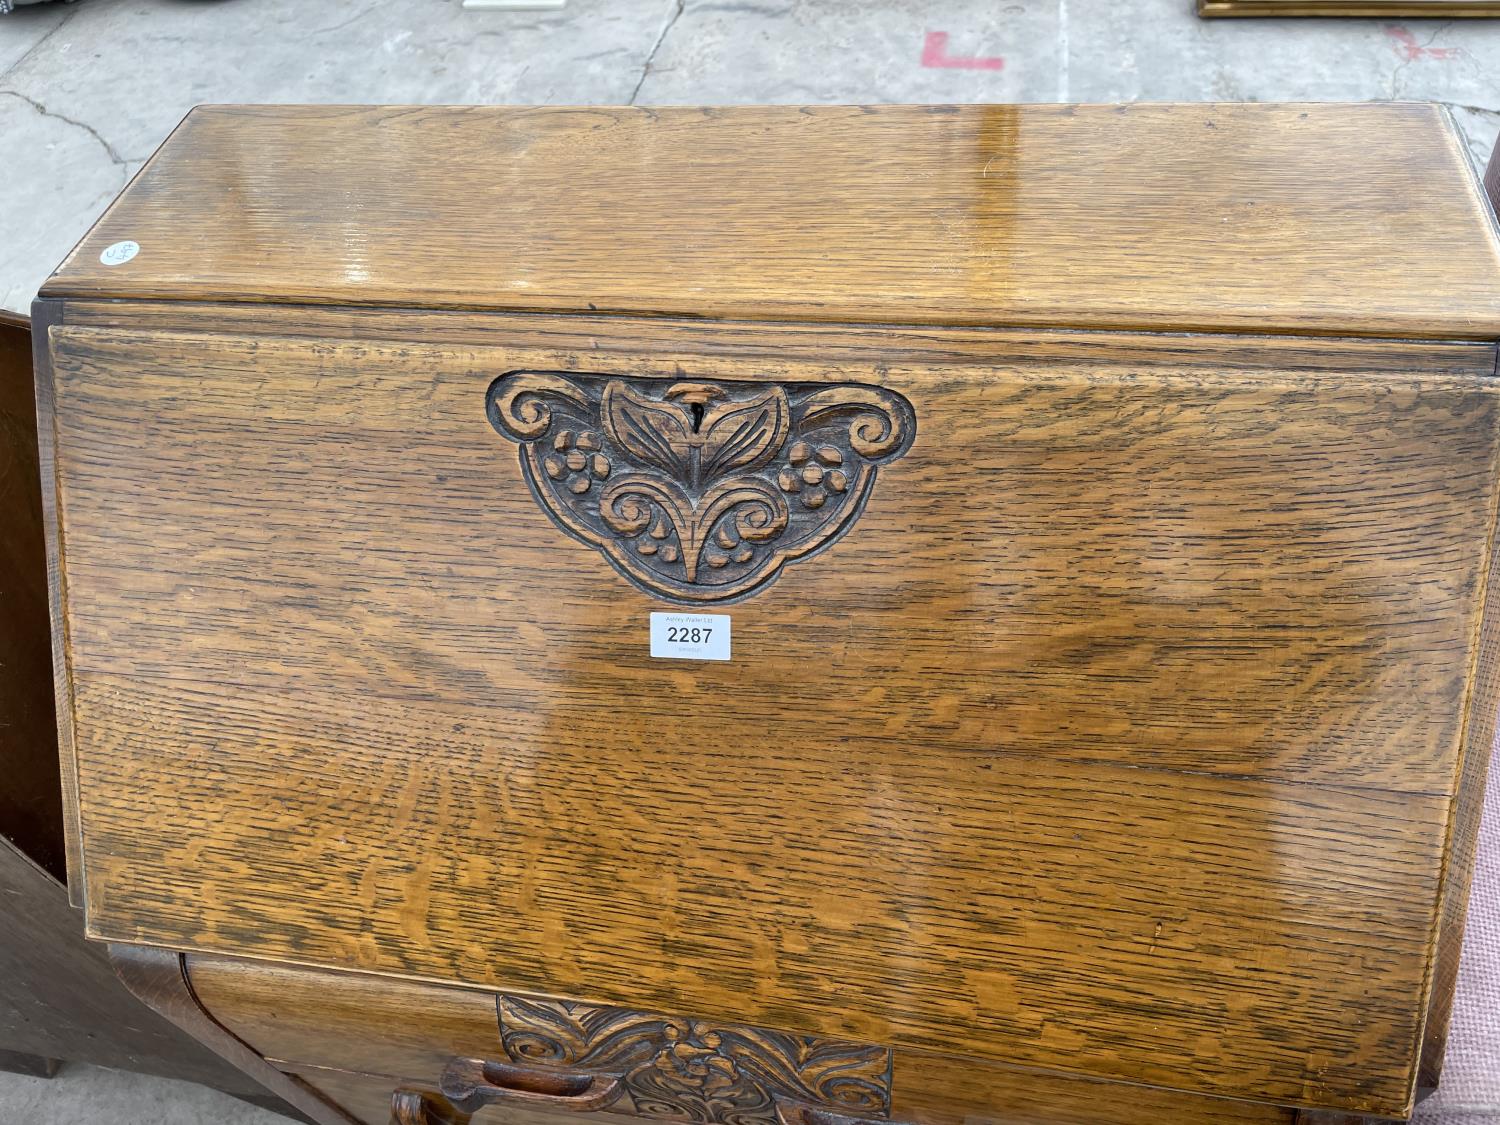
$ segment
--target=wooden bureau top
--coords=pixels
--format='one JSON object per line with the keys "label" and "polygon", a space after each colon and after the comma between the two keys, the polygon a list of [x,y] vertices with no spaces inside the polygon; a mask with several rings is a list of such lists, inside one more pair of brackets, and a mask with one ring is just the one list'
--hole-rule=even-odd
{"label": "wooden bureau top", "polygon": [[[1419,104],[683,108],[207,107],[194,110],[43,290],[45,296],[259,301],[525,311],[585,311],[744,319],[1185,330],[1486,339],[1500,338],[1500,245],[1456,135],[1440,107]],[[100,251],[123,239],[139,243],[139,256],[119,267],[101,264]]]}

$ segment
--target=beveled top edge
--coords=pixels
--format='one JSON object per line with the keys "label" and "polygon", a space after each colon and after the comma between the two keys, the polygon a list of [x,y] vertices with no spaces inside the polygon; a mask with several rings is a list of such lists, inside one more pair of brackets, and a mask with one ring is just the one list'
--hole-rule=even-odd
{"label": "beveled top edge", "polygon": [[[41,291],[47,296],[553,312],[825,322],[1229,332],[1491,340],[1500,338],[1500,238],[1446,111],[1426,103],[1288,104],[1221,104],[692,108],[221,106],[194,109]],[[125,265],[103,265],[101,250],[127,238],[143,248]],[[466,159],[439,163],[459,138]]]}

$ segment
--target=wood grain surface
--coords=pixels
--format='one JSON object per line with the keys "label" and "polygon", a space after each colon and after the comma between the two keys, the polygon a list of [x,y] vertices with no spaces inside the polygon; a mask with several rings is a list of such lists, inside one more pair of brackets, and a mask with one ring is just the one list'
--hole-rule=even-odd
{"label": "wood grain surface", "polygon": [[[110,938],[578,997],[1196,1091],[1397,1114],[1410,1105],[1493,518],[1497,443],[1492,347],[679,324],[612,319],[309,314],[272,310],[167,310],[110,328],[128,309],[70,309],[52,334],[65,583],[92,933]],[[657,603],[552,524],[522,481],[515,447],[488,427],[484,391],[506,369],[555,369],[654,378],[878,382],[911,401],[919,431],[848,536],[733,610],[734,662],[677,666],[647,658],[645,621]]]}
{"label": "wood grain surface", "polygon": [[433,1083],[453,1057],[492,1057],[500,1050],[495,993],[429,984],[364,973],[332,972],[242,959],[193,954],[187,957],[187,972],[196,996],[230,1031],[277,1064],[303,1064]]}
{"label": "wood grain surface", "polygon": [[[1462,144],[1440,107],[1414,104],[1252,105],[661,108],[205,107],[192,113],[42,290],[45,295],[607,312],[767,319],[1208,330],[1493,339],[1500,335],[1499,244],[1486,218]],[[101,265],[100,251],[127,238],[143,248],[127,265]]]}

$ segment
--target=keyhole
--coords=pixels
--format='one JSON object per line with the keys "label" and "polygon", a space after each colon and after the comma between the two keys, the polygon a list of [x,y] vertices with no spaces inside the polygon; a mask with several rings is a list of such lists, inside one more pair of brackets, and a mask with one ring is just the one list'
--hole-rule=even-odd
{"label": "keyhole", "polygon": [[695,434],[700,432],[705,413],[705,405],[699,402],[694,402],[690,404],[693,418],[693,431]]}

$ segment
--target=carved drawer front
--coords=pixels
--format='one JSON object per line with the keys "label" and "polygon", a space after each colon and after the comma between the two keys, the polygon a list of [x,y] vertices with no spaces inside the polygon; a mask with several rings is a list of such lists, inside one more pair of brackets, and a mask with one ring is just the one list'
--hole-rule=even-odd
{"label": "carved drawer front", "polygon": [[[985,1068],[937,1061],[937,1079],[953,1083],[948,1089],[928,1091],[902,1111],[902,1120],[937,1125],[1233,1125],[1295,1125],[1295,1111],[1270,1106],[1181,1095],[1155,1089],[1071,1079],[1052,1074],[1018,1071],[999,1075],[993,1083],[985,1084]],[[365,1125],[390,1125],[392,1099],[399,1090],[418,1090],[441,1108],[441,1095],[435,1085],[400,1084],[389,1078],[314,1067],[288,1066],[284,1069],[330,1098]],[[578,1114],[531,1109],[500,1109],[493,1107],[474,1113],[469,1125],[620,1125],[633,1119],[610,1112]],[[933,1060],[924,1058],[913,1069],[932,1070]]]}
{"label": "carved drawer front", "polygon": [[892,1053],[889,1048],[825,1037],[796,1034],[717,1021],[560,1000],[501,994],[497,999],[503,1054],[514,1063],[618,1076],[618,1100],[640,1116],[749,1125],[776,1125],[788,1102],[872,1118],[890,1116]]}
{"label": "carved drawer front", "polygon": [[[850,1125],[855,1120],[930,1125],[965,1125],[976,1120],[1053,1125],[1153,1125],[1202,1121],[1226,1125],[1290,1125],[1293,1113],[1282,1108],[1069,1077],[949,1055],[909,1052],[590,1005],[196,955],[188,960],[194,991],[218,1021],[286,1071],[315,1086],[368,1125],[388,1125],[398,1092],[428,1100],[441,1125],[445,1115],[463,1115],[442,1090],[457,1097],[465,1063],[476,1060],[526,1069],[533,1081],[546,1074],[621,1078],[618,1093],[592,1110],[515,1099],[474,1109],[471,1125],[603,1125],[626,1119],[745,1122],[775,1121],[777,1125]],[[763,1094],[781,1095],[780,1112],[771,1118]],[[579,1086],[574,1103],[600,1096]]]}
{"label": "carved drawer front", "polygon": [[645,1118],[739,1125],[787,1125],[800,1110],[829,1111],[844,1117],[882,1121],[890,1116],[893,1054],[889,1047],[713,1020],[538,996],[470,991],[205,958],[191,958],[189,971],[198,997],[220,1022],[272,1061],[391,1076],[419,1095],[434,1088],[467,1113],[493,1105],[563,1112],[602,1111]]}

